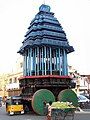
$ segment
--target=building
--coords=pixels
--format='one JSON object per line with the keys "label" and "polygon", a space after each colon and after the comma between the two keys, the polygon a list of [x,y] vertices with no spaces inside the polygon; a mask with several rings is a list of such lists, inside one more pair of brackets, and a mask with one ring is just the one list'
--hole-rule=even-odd
{"label": "building", "polygon": [[72,78],[73,76],[73,80],[76,84],[75,91],[77,94],[90,94],[90,75],[81,75],[77,72],[76,68],[75,70],[72,66],[69,66],[69,74]]}
{"label": "building", "polygon": [[81,75],[84,80],[83,85],[86,89],[84,91],[85,94],[89,94],[90,96],[90,75]]}
{"label": "building", "polygon": [[20,56],[17,60],[17,61],[12,72],[7,75],[8,85],[7,83],[6,87],[8,94],[8,96],[20,95],[21,93],[20,87],[19,86],[19,82],[18,78],[21,77],[22,77],[23,73],[23,58]]}
{"label": "building", "polygon": [[1,74],[0,77],[0,96],[4,97],[8,95],[6,88],[6,86],[8,82],[7,78],[7,74]]}

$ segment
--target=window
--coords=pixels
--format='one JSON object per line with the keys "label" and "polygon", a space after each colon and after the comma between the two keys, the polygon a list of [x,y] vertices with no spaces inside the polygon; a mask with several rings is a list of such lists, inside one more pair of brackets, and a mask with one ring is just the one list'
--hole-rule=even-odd
{"label": "window", "polygon": [[17,81],[17,77],[14,78],[14,83],[18,82]]}
{"label": "window", "polygon": [[23,67],[23,63],[21,61],[20,66],[21,69]]}
{"label": "window", "polygon": [[10,78],[9,81],[10,85],[12,82],[12,78]]}

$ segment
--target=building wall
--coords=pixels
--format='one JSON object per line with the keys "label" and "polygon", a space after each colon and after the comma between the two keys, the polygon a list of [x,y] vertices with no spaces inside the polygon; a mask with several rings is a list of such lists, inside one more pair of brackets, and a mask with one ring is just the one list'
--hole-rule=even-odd
{"label": "building wall", "polygon": [[76,85],[75,89],[76,93],[88,93],[89,90],[90,92],[90,85],[89,82],[90,84],[89,80],[90,81],[88,77],[89,76],[90,76],[89,74],[88,76],[82,75],[81,75],[77,72],[76,68],[75,70],[72,66],[69,66],[69,71],[68,69],[69,73],[69,74],[73,79],[76,83]]}
{"label": "building wall", "polygon": [[7,74],[1,74],[0,77],[0,96],[5,97],[3,96],[7,96],[8,93],[7,93],[6,89],[6,85],[8,81],[7,78]]}
{"label": "building wall", "polygon": [[8,82],[8,83],[6,87],[6,88],[8,92],[8,96],[20,95],[21,91],[19,87],[19,79],[18,78],[23,76],[23,59],[21,55],[17,60],[14,68],[12,72],[7,76]]}
{"label": "building wall", "polygon": [[16,74],[12,73],[8,76],[8,83],[6,87],[8,92],[8,96],[10,96],[19,95],[21,92],[19,88],[19,82],[18,78],[22,76],[22,72],[18,72],[20,73],[14,73]]}

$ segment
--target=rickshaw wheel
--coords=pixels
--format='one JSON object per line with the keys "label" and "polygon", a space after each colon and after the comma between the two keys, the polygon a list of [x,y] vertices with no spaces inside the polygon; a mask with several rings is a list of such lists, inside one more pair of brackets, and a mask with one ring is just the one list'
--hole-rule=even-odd
{"label": "rickshaw wheel", "polygon": [[[8,112],[9,115],[12,116],[14,115],[14,112]],[[12,115],[12,113],[13,113],[13,114]]]}

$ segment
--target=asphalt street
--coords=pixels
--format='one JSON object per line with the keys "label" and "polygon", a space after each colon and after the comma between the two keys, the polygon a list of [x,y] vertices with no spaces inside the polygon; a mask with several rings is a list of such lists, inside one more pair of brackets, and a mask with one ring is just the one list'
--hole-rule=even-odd
{"label": "asphalt street", "polygon": [[[0,108],[0,120],[46,120],[46,116],[40,116],[33,113],[34,114],[30,114],[18,115],[10,116],[6,113],[5,108],[5,106],[1,107]],[[74,120],[90,120],[90,110],[85,110],[81,112],[76,112],[74,118]]]}

